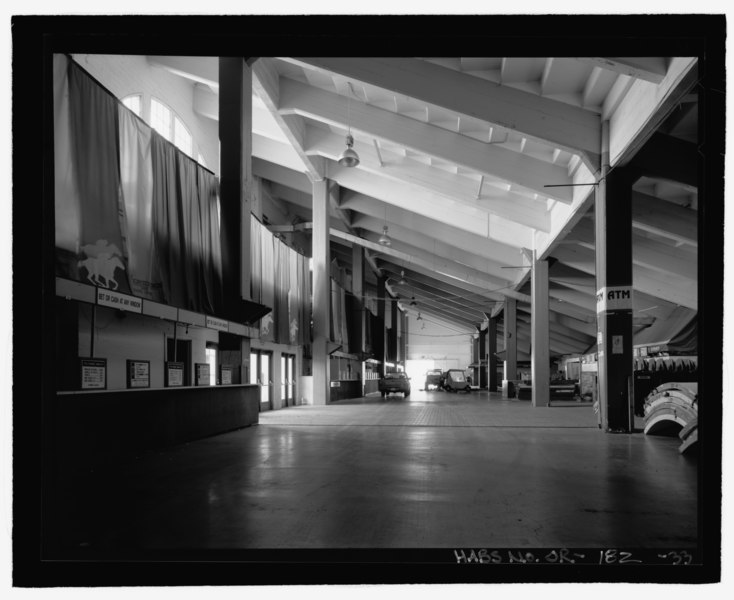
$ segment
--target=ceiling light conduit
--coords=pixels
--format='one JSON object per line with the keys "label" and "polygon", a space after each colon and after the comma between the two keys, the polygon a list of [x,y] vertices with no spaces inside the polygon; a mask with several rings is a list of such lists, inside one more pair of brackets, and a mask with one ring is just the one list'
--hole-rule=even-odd
{"label": "ceiling light conduit", "polygon": [[346,137],[346,144],[347,148],[342,152],[338,159],[339,164],[346,167],[356,167],[360,161],[358,154],[352,147],[354,143],[354,139],[351,133],[350,108],[351,96],[353,93],[351,82],[347,82],[350,92],[348,96],[347,115],[348,133]]}

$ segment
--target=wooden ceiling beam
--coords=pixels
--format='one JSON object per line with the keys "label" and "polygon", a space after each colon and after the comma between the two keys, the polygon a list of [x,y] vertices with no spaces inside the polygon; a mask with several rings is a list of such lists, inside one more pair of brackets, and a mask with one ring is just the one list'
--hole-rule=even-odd
{"label": "wooden ceiling beam", "polygon": [[[355,141],[353,148],[360,156],[359,170],[385,181],[395,182],[400,186],[410,185],[421,191],[436,195],[474,207],[478,206],[488,212],[525,224],[533,225],[542,230],[548,230],[547,197],[542,195],[539,199],[494,186],[488,180],[482,187],[482,194],[477,197],[477,182],[475,178],[453,173],[432,167],[422,162],[383,149],[378,157],[372,144],[363,144]],[[308,126],[307,131],[307,152],[317,154],[336,164],[340,153],[345,149],[345,141],[343,137],[315,126]]]}
{"label": "wooden ceiling beam", "polygon": [[506,242],[518,240],[527,246],[536,231],[550,231],[550,214],[545,211],[535,212],[527,208],[519,208],[511,212],[507,206],[491,211],[483,205],[461,202],[449,199],[397,180],[387,180],[356,168],[343,167],[329,160],[327,164],[326,175],[344,187],[378,199],[387,204],[396,206],[428,216],[436,220],[447,220],[447,212],[451,214],[451,221],[456,226],[471,232],[486,235],[489,231],[489,237]]}
{"label": "wooden ceiling beam", "polygon": [[286,60],[307,68],[315,68],[323,72],[334,73],[351,80],[374,86],[413,98],[423,103],[498,125],[582,156],[592,171],[598,169],[601,130],[599,116],[589,111],[507,86],[500,85],[425,61],[412,58],[300,58]]}
{"label": "wooden ceiling beam", "polygon": [[254,62],[252,66],[252,78],[253,88],[258,94],[285,135],[302,162],[306,172],[311,181],[321,181],[324,177],[324,171],[322,162],[307,155],[304,149],[305,141],[305,124],[303,118],[292,115],[283,115],[278,112],[280,93],[278,72],[271,58],[264,57]]}
{"label": "wooden ceiling beam", "polygon": [[[468,268],[485,273],[505,285],[511,285],[514,275],[512,270],[503,269],[488,256],[466,251],[456,247],[449,238],[434,238],[417,230],[410,230],[391,222],[389,226],[389,234],[393,242],[393,247],[414,255],[421,256],[427,260],[431,260],[435,257],[442,257],[448,261],[455,263],[457,271]],[[357,214],[353,221],[354,226],[378,235],[381,233],[384,222],[378,219]]]}
{"label": "wooden ceiling beam", "polygon": [[[349,125],[355,132],[363,132],[368,135],[465,168],[479,174],[513,183],[530,191],[568,203],[572,197],[572,190],[563,187],[545,188],[546,183],[565,184],[571,182],[567,168],[495,145],[489,145],[473,138],[402,115],[360,102],[351,101],[349,108]],[[298,115],[346,129],[347,99],[338,94],[327,92],[287,78],[281,78],[280,113]],[[485,98],[486,105],[491,103]]]}
{"label": "wooden ceiling beam", "polygon": [[633,191],[632,206],[632,218],[633,226],[692,246],[697,246],[698,237],[697,216],[697,211],[645,194]]}
{"label": "wooden ceiling beam", "polygon": [[650,82],[657,85],[663,81],[667,70],[665,57],[578,57],[578,61],[587,63],[615,73],[628,76]]}
{"label": "wooden ceiling beam", "polygon": [[[464,251],[484,256],[501,265],[518,265],[520,258],[520,248],[502,243],[480,234],[473,234],[456,227],[445,215],[440,219],[432,219],[419,212],[413,212],[401,207],[390,206],[390,217],[388,225],[396,225],[405,230],[416,232],[431,239],[440,240]],[[348,208],[359,214],[355,215],[354,221],[357,226],[362,222],[362,215],[379,220],[385,220],[387,205],[369,196],[348,190],[342,189],[340,206]]]}

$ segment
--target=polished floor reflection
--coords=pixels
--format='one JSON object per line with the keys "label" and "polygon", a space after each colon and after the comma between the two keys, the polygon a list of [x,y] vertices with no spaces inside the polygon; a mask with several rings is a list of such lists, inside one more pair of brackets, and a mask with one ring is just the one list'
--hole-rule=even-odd
{"label": "polished floor reflection", "polygon": [[463,395],[417,391],[408,399],[375,397],[323,406],[302,406],[261,414],[259,425],[153,453],[71,484],[60,546],[104,550],[167,549],[532,547],[661,547],[694,545],[697,537],[697,465],[695,459],[679,455],[677,438],[601,433],[592,406],[568,403],[543,409],[485,392]]}

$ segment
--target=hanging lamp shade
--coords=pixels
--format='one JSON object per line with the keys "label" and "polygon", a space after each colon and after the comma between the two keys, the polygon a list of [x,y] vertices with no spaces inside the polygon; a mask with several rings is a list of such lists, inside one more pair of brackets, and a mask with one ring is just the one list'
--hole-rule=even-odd
{"label": "hanging lamp shade", "polygon": [[346,167],[356,167],[360,161],[358,154],[353,149],[354,140],[352,135],[348,134],[346,137],[346,143],[347,147],[341,154],[338,159],[339,164]]}
{"label": "hanging lamp shade", "polygon": [[416,320],[418,321],[422,320],[422,316],[421,316],[420,312],[419,312]]}
{"label": "hanging lamp shade", "polygon": [[399,281],[398,280],[398,285],[405,285],[406,283],[406,281],[404,277],[404,271],[401,271],[401,277]]}
{"label": "hanging lamp shade", "polygon": [[388,227],[386,224],[383,228],[383,232],[379,239],[379,243],[386,246],[390,246],[391,244],[391,240],[388,235]]}
{"label": "hanging lamp shade", "polygon": [[410,306],[417,306],[417,302],[415,301],[415,297],[412,297],[411,299]]}

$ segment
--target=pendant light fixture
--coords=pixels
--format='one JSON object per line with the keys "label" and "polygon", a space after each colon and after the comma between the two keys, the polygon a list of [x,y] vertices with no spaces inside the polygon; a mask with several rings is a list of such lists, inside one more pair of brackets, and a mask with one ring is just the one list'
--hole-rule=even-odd
{"label": "pendant light fixture", "polygon": [[378,240],[380,244],[386,246],[390,246],[391,244],[391,240],[389,236],[388,235],[388,226],[384,224],[382,234]]}
{"label": "pendant light fixture", "polygon": [[398,280],[398,285],[404,285],[407,283],[404,277],[404,272],[405,271],[401,270],[401,277],[399,281]]}
{"label": "pendant light fixture", "polygon": [[410,306],[417,306],[417,302],[415,301],[415,297],[412,297],[411,299]]}
{"label": "pendant light fixture", "polygon": [[378,241],[381,245],[387,246],[391,246],[391,240],[388,235],[387,216],[387,207],[385,207],[385,219],[383,227],[383,232]]}
{"label": "pendant light fixture", "polygon": [[418,312],[417,321],[421,321],[422,320],[422,316],[421,316],[420,312]]}
{"label": "pendant light fixture", "polygon": [[338,159],[339,164],[346,167],[356,167],[360,161],[358,154],[352,147],[354,143],[354,140],[351,134],[350,109],[351,94],[353,94],[353,90],[351,82],[347,82],[350,92],[348,96],[347,116],[348,132],[346,139],[346,144],[347,148],[342,152]]}

